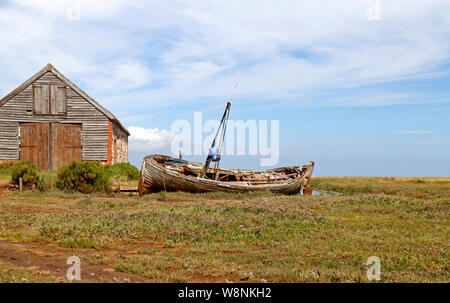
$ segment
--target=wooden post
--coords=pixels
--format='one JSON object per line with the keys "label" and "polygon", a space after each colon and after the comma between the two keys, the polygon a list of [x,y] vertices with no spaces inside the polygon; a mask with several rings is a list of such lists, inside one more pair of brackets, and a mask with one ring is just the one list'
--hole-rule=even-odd
{"label": "wooden post", "polygon": [[121,178],[119,178],[118,191],[119,194],[121,191]]}
{"label": "wooden post", "polygon": [[23,190],[23,179],[21,176],[19,179],[19,189],[21,193]]}

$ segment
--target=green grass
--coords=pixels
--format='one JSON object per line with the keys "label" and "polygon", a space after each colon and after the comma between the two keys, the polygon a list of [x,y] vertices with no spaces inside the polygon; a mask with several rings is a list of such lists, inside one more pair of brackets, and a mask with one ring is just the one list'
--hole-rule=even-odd
{"label": "green grass", "polygon": [[[131,197],[125,194],[94,194],[89,196],[52,191],[47,193],[28,192],[3,196],[0,202],[0,237],[18,240],[55,244],[62,247],[77,249],[87,262],[113,267],[118,271],[135,274],[159,282],[209,281],[259,282],[263,280],[274,282],[367,282],[364,266],[368,256],[380,256],[382,264],[382,282],[446,282],[450,281],[449,260],[450,217],[449,212],[450,199],[446,195],[448,183],[440,181],[411,182],[388,179],[370,183],[366,179],[346,181],[322,178],[313,181],[314,188],[338,191],[341,195],[323,196],[283,196],[265,193],[231,194],[224,193],[194,194],[179,193],[153,194],[142,197]],[[95,249],[96,255],[88,254],[87,249]],[[430,185],[427,192],[422,189],[424,185]],[[393,191],[397,187],[403,194]],[[421,198],[423,192],[428,196]]]}
{"label": "green grass", "polygon": [[0,163],[0,184],[6,184],[10,183],[13,164],[11,163]]}
{"label": "green grass", "polygon": [[15,267],[13,266],[0,263],[0,283],[53,283],[59,281],[54,277],[47,273],[37,271],[36,269],[30,268]]}

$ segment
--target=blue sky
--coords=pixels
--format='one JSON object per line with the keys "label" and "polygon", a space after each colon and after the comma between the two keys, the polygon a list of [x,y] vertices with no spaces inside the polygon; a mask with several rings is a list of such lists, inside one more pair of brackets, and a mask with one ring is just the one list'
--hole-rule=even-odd
{"label": "blue sky", "polygon": [[[372,4],[365,0],[331,1],[326,0],[273,2],[264,0],[254,1],[124,1],[114,0],[80,1],[80,19],[70,17],[78,1],[50,0],[45,1],[12,0],[0,2],[0,95],[4,96],[49,62],[117,116],[128,128],[140,130],[145,136],[145,145],[130,138],[130,161],[137,166],[146,153],[170,153],[171,123],[179,119],[193,120],[193,111],[202,111],[205,119],[219,119],[235,82],[240,82],[232,106],[231,118],[237,120],[280,120],[280,166],[307,163],[310,159],[317,162],[316,175],[371,176],[450,176],[450,2],[446,0],[427,1],[419,0],[380,1],[380,21],[371,21],[366,16]],[[259,168],[259,156],[236,156],[223,159],[226,167]]]}

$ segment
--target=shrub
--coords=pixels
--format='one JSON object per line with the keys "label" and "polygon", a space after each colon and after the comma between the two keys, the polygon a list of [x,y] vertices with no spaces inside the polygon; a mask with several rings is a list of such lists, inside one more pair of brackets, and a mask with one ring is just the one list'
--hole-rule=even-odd
{"label": "shrub", "polygon": [[140,178],[140,171],[134,166],[129,163],[118,163],[120,164],[115,164],[110,167],[107,167],[108,174],[112,177],[117,179],[120,178],[125,181],[128,180],[132,181],[137,180]]}
{"label": "shrub", "polygon": [[11,174],[12,182],[15,184],[19,185],[19,179],[22,178],[23,180],[23,185],[26,187],[30,187],[34,185],[38,185],[40,181],[40,171],[38,167],[33,164],[29,162],[17,162],[11,169]]}
{"label": "shrub", "polygon": [[82,162],[72,161],[70,164],[66,165],[60,169],[57,175],[57,187],[62,190],[71,193],[77,191],[84,193],[101,192],[110,192],[110,184],[109,176],[104,165],[97,161],[90,161]]}
{"label": "shrub", "polygon": [[15,163],[9,162],[3,162],[5,163],[0,163],[0,174],[4,174],[9,175],[12,173],[12,168],[14,167]]}

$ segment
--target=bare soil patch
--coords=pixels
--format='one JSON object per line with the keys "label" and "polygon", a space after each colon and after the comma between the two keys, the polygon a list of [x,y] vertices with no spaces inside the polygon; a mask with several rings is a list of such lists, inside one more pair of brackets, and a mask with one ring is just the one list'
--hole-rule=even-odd
{"label": "bare soil patch", "polygon": [[16,185],[12,184],[4,184],[0,183],[0,194],[7,194],[14,191],[18,191],[19,189],[20,188]]}
{"label": "bare soil patch", "polygon": [[112,268],[99,265],[93,265],[83,261],[83,254],[89,253],[87,249],[82,251],[80,256],[80,251],[64,249],[55,245],[50,245],[35,243],[22,243],[12,242],[4,240],[0,240],[0,262],[19,267],[30,269],[37,272],[42,272],[50,274],[55,277],[59,278],[61,282],[67,282],[66,273],[68,269],[71,265],[67,265],[66,261],[68,257],[75,255],[81,259],[81,282],[101,282],[105,283],[112,282],[148,282],[150,281],[136,275],[117,272]]}

